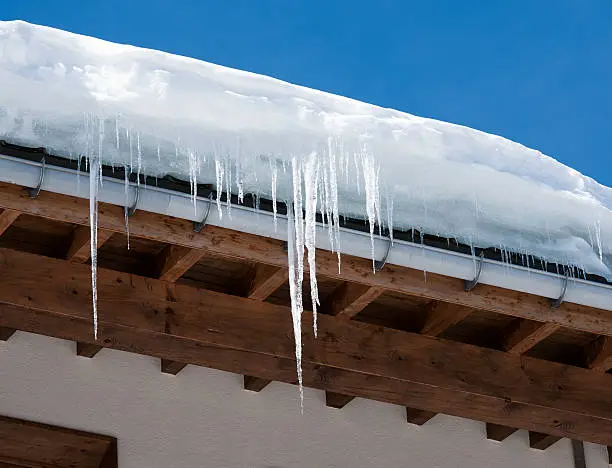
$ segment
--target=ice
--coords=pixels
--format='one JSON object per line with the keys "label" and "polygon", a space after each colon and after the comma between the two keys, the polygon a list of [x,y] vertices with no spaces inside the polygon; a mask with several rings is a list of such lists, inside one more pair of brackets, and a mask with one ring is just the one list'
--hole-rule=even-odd
{"label": "ice", "polygon": [[[311,300],[316,310],[317,296],[314,224],[318,208],[324,216],[332,250],[339,251],[340,216],[365,219],[373,236],[384,227],[405,230],[415,228],[422,234],[440,235],[480,248],[501,246],[506,261],[513,254],[522,253],[528,266],[535,258],[576,267],[612,280],[612,190],[543,154],[503,138],[458,125],[437,121],[189,58],[104,41],[19,21],[0,22],[0,139],[32,146],[43,146],[58,155],[88,158],[91,177],[92,226],[95,220],[97,166],[100,162],[126,168],[126,172],[152,176],[172,175],[190,183],[195,198],[198,183],[213,183],[220,216],[232,205],[221,201],[222,192],[237,193],[240,202],[246,193],[271,199],[276,214],[278,201],[286,201],[291,218],[289,261],[293,321],[296,334],[296,359],[300,361],[302,298],[305,253],[310,277]],[[92,227],[92,280],[95,286],[94,231]],[[126,179],[126,207],[134,199]],[[107,139],[98,134],[106,128]]]}

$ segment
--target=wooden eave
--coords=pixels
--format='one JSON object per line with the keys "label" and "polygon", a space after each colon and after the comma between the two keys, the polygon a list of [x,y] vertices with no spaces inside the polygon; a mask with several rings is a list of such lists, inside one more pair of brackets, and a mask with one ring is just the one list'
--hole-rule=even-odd
{"label": "wooden eave", "polygon": [[[335,253],[316,251],[321,304],[317,339],[312,334],[312,313],[304,313],[304,385],[326,391],[328,406],[342,408],[355,396],[406,406],[407,421],[422,425],[438,412],[488,422],[492,437],[500,440],[519,428],[530,431],[537,447],[545,447],[539,435],[566,437],[612,446],[612,393],[607,336],[612,336],[612,311],[566,303],[554,310],[546,298],[482,284],[465,293],[462,280],[390,264],[374,275],[371,260],[344,255],[340,274]],[[33,201],[22,187],[0,182],[0,219],[4,230],[0,238],[0,336],[7,340],[16,329],[79,342],[80,355],[93,358],[102,347],[118,349],[160,357],[162,371],[177,374],[188,363],[243,374],[245,388],[261,392],[270,381],[297,383],[287,280],[287,260],[283,242],[210,225],[198,234],[187,221],[137,210],[129,220],[130,250],[126,249],[124,208],[100,203],[98,271],[99,337],[93,338],[88,240],[89,201],[44,191]]]}

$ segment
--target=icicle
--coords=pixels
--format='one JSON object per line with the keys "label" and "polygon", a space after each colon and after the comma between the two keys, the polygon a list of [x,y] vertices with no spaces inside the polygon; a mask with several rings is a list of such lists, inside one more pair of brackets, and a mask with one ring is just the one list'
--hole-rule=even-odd
{"label": "icicle", "polygon": [[318,293],[318,289],[316,277],[316,261],[315,257],[316,247],[316,212],[318,195],[319,161],[316,153],[312,152],[306,160],[303,171],[305,191],[305,243],[308,253],[309,274],[313,314],[313,324],[315,338],[317,335],[317,307],[319,304]]}
{"label": "icicle", "polygon": [[303,308],[302,299],[302,283],[300,276],[299,267],[296,269],[296,259],[299,255],[296,243],[298,236],[297,224],[301,222],[301,212],[298,218],[294,222],[294,217],[292,207],[287,202],[288,226],[288,259],[289,281],[291,304],[291,309],[295,346],[296,364],[298,379],[301,412],[303,413],[303,389],[302,366],[302,348],[301,317]]}
{"label": "icicle", "polygon": [[601,231],[601,224],[599,220],[597,220],[595,224],[595,237],[598,249],[599,258],[600,262],[603,262],[603,252],[602,248]]}
{"label": "icicle", "polygon": [[273,217],[274,227],[275,233],[277,230],[277,178],[278,174],[277,166],[273,158],[271,156],[270,160],[271,180],[271,193],[272,199]]}
{"label": "icicle", "polygon": [[104,133],[104,121],[100,120],[99,124],[98,145],[98,152],[92,152],[90,164],[90,191],[89,195],[90,201],[90,244],[91,266],[92,298],[93,313],[94,333],[94,339],[97,340],[98,332],[97,288],[97,249],[98,239],[97,235],[98,221],[98,196],[100,177],[101,163],[100,163]]}
{"label": "icicle", "polygon": [[338,184],[336,162],[335,152],[332,147],[332,140],[329,136],[328,141],[329,180],[329,203],[332,216],[333,232],[333,238],[334,240],[332,248],[337,253],[338,265],[338,273],[340,273],[341,264],[340,247],[340,228],[339,217],[338,194]]}
{"label": "icicle", "polygon": [[124,207],[124,218],[126,231],[127,243],[127,250],[130,250],[130,242],[129,219],[128,212],[129,202],[129,173],[130,175],[127,165],[124,168],[124,194],[125,198]]}
{"label": "icicle", "polygon": [[365,149],[362,152],[362,162],[366,201],[366,210],[370,229],[371,251],[373,272],[375,268],[374,235],[375,228],[377,221],[380,225],[379,188],[378,183],[379,169],[374,159]]}
{"label": "icicle", "polygon": [[217,206],[220,218],[222,218],[221,197],[223,189],[224,172],[224,168],[222,163],[217,156],[215,159],[216,186],[217,194],[216,203],[217,201]]}

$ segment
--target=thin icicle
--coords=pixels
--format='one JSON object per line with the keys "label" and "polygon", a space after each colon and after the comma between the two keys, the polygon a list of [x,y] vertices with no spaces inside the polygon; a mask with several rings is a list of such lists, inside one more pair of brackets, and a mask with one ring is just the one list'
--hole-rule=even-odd
{"label": "thin icicle", "polygon": [[129,178],[130,172],[128,167],[124,165],[124,194],[125,198],[124,207],[124,218],[126,231],[127,243],[127,250],[130,250],[130,240],[129,221],[129,217],[128,212],[130,203],[129,198],[129,189],[130,185]]}
{"label": "thin icicle", "polygon": [[316,214],[318,195],[319,161],[316,153],[311,153],[306,160],[303,168],[303,172],[305,192],[305,244],[308,251],[308,259],[313,317],[314,336],[317,337],[317,307],[319,304],[318,293],[318,289],[316,277],[316,260],[315,256],[316,248]]}
{"label": "thin icicle", "polygon": [[271,156],[270,160],[271,180],[271,191],[272,199],[273,217],[274,227],[275,233],[277,230],[277,183],[278,171],[277,166],[275,161]]}
{"label": "thin icicle", "polygon": [[222,218],[221,197],[223,190],[224,172],[224,168],[222,163],[216,155],[215,159],[215,163],[216,185],[217,195],[216,199],[218,211],[219,213],[219,217]]}
{"label": "thin icicle", "polygon": [[97,235],[98,223],[98,195],[100,179],[102,144],[104,136],[104,120],[99,120],[98,147],[98,152],[92,152],[90,164],[90,191],[89,195],[90,201],[90,238],[91,272],[92,294],[93,319],[94,329],[94,339],[97,340],[98,334],[97,286],[97,251],[98,239]]}

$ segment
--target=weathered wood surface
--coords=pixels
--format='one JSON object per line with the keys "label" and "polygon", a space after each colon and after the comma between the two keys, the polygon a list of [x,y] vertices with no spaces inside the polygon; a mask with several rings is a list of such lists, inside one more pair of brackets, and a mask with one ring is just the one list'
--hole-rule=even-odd
{"label": "weathered wood surface", "polygon": [[[612,376],[570,366],[376,326],[319,315],[319,338],[312,336],[312,316],[304,315],[304,385],[346,395],[363,397],[432,412],[444,413],[559,436],[612,445]],[[105,346],[272,380],[294,383],[296,378],[291,316],[287,307],[108,270],[100,269],[98,275],[99,344]],[[72,340],[92,343],[90,270],[88,266],[0,248],[0,325]]]}
{"label": "weathered wood surface", "polygon": [[[597,334],[612,335],[612,311],[593,308],[565,302],[558,309],[552,309],[548,299],[524,293],[486,285],[479,285],[469,293],[464,291],[462,279],[428,273],[426,282],[421,271],[389,264],[380,272],[373,274],[371,260],[347,255],[342,256],[342,271],[338,273],[336,254],[325,251],[317,251],[317,270],[321,275],[426,298],[543,322],[548,322]],[[137,211],[130,221],[130,235],[202,250],[217,255],[285,268],[287,261],[282,242],[275,240],[209,225],[205,232],[198,234],[194,232],[190,221],[141,211]],[[64,195],[43,191],[36,200],[30,200],[24,190],[12,184],[0,183],[0,207],[60,221],[84,225],[89,223],[89,201]],[[101,203],[99,207],[99,228],[115,232],[125,232],[124,208]]]}

